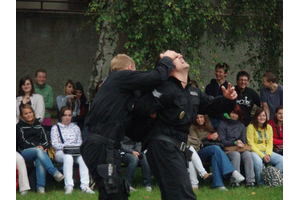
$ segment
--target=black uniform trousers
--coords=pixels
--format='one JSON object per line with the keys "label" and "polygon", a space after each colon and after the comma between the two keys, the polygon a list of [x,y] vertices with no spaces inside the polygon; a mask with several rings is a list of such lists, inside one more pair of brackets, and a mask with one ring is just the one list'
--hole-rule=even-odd
{"label": "black uniform trousers", "polygon": [[147,157],[148,163],[150,167],[151,171],[156,179],[158,180],[161,193],[162,200],[195,200],[197,199],[193,191],[187,168],[187,161],[186,157],[183,152],[179,150],[179,148],[172,144],[168,142],[159,140],[152,139],[148,144]]}
{"label": "black uniform trousers", "polygon": [[88,168],[90,173],[98,188],[99,194],[99,200],[126,200],[129,198],[125,194],[123,190],[122,174],[121,159],[119,153],[116,148],[115,150],[114,148],[114,163],[117,167],[117,173],[119,177],[120,182],[119,183],[118,189],[118,193],[112,194],[107,194],[107,193],[105,189],[103,178],[98,174],[97,167],[100,164],[107,164],[107,156],[106,145],[99,143],[88,138],[82,145],[81,148],[82,158],[83,156],[84,161]]}

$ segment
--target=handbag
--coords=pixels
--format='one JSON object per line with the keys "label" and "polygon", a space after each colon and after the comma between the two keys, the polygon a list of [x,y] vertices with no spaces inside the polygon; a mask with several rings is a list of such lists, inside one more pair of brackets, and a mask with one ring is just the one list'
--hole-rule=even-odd
{"label": "handbag", "polygon": [[218,146],[222,149],[224,149],[224,144],[219,141],[215,141],[207,139],[203,139],[205,140],[202,140],[202,144],[204,148],[205,147],[213,145],[217,145]]}
{"label": "handbag", "polygon": [[55,159],[55,151],[51,145],[51,141],[50,143],[50,146],[47,150],[47,152],[49,157],[53,162]]}
{"label": "handbag", "polygon": [[226,155],[234,151],[236,151],[240,153],[243,153],[245,151],[251,151],[252,149],[252,147],[250,145],[246,144],[244,144],[244,147],[232,146],[228,146],[224,148],[224,150],[226,154]]}
{"label": "handbag", "polygon": [[[80,150],[80,146],[64,146],[63,151],[65,154],[69,154],[73,156],[80,156],[81,154]],[[63,144],[64,142],[61,132],[60,127],[57,125],[61,141],[62,141]]]}
{"label": "handbag", "polygon": [[283,145],[274,144],[273,147],[273,151],[276,153],[283,155]]}

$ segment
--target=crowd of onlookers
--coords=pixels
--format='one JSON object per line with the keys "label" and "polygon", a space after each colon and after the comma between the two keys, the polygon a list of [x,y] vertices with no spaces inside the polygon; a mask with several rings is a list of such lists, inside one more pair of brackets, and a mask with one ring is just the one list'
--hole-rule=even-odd
{"label": "crowd of onlookers", "polygon": [[[227,190],[223,182],[223,178],[230,178],[231,187],[239,187],[244,180],[246,187],[255,187],[255,185],[265,185],[260,175],[265,164],[272,164],[283,173],[283,86],[277,83],[275,75],[270,72],[265,73],[262,79],[263,86],[260,90],[260,95],[254,90],[248,87],[250,76],[246,71],[237,72],[235,89],[237,93],[236,106],[232,112],[216,115],[197,115],[197,119],[191,127],[187,143],[193,153],[188,168],[193,189],[198,189],[198,174],[204,180],[212,179],[212,188]],[[34,81],[28,76],[24,76],[19,82],[16,101],[16,109],[17,185],[21,194],[26,194],[28,190],[33,189],[40,193],[45,193],[46,171],[57,181],[64,181],[66,194],[72,193],[74,185],[73,174],[73,162],[78,163],[79,167],[80,187],[83,192],[93,194],[94,192],[90,187],[89,171],[81,156],[74,156],[64,153],[63,146],[80,146],[87,136],[87,128],[84,124],[85,117],[89,111],[89,107],[91,103],[85,95],[81,82],[74,83],[71,79],[64,84],[64,94],[56,96],[58,124],[52,124],[50,111],[53,107],[53,90],[46,82],[47,76],[46,70],[40,69],[35,73]],[[141,165],[144,184],[147,191],[151,191],[151,171],[147,162],[147,151],[141,151],[141,144],[133,141],[125,136],[121,144],[120,154],[122,161],[126,166],[125,178],[129,183],[131,192],[137,190],[131,186],[136,167]],[[205,93],[214,97],[223,95],[221,87],[228,87],[226,77],[230,68],[226,63],[218,63],[215,68],[215,78],[205,87]],[[29,185],[27,168],[35,166],[36,174],[36,185]],[[210,162],[212,169],[212,173],[203,167],[203,162]],[[52,165],[54,161],[63,164],[62,172]],[[94,94],[100,89],[102,82],[100,80],[95,89]],[[54,160],[49,158],[50,149],[54,150]],[[198,87],[196,80],[191,82],[194,86]],[[256,109],[252,108],[256,105]]]}

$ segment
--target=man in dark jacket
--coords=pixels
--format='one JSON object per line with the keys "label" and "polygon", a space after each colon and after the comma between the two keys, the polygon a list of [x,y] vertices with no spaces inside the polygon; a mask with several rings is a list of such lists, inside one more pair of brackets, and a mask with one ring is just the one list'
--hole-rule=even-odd
{"label": "man in dark jacket", "polygon": [[152,114],[153,117],[156,112],[156,121],[150,134],[151,138],[147,150],[147,158],[151,171],[159,183],[161,192],[161,198],[164,200],[193,200],[197,199],[193,191],[187,169],[188,164],[187,160],[190,155],[186,144],[190,126],[196,119],[197,113],[206,114],[229,112],[234,109],[235,104],[235,99],[237,94],[229,82],[228,89],[221,88],[224,96],[219,96],[215,98],[202,93],[199,89],[188,84],[188,78],[189,64],[184,61],[182,54],[173,60],[173,64],[175,65],[168,80],[148,94],[144,96],[135,104],[137,109],[142,112],[147,113],[144,108],[153,105],[148,114]]}
{"label": "man in dark jacket", "polygon": [[81,145],[81,152],[84,160],[92,176],[98,187],[99,193],[99,199],[127,199],[127,195],[123,186],[121,162],[120,156],[118,150],[127,128],[131,123],[131,113],[134,106],[134,90],[150,90],[164,82],[168,78],[171,71],[174,66],[172,61],[178,54],[173,51],[167,51],[161,55],[161,61],[158,67],[153,70],[147,72],[135,71],[135,64],[133,60],[124,54],[120,54],[114,57],[111,63],[110,74],[104,82],[96,95],[89,112],[85,120],[85,124],[88,128],[88,135],[87,140]]}
{"label": "man in dark jacket", "polygon": [[150,191],[152,190],[151,185],[151,172],[147,161],[146,154],[143,154],[145,153],[141,151],[141,142],[135,142],[126,136],[125,136],[122,142],[121,143],[121,147],[120,152],[122,159],[122,163],[126,164],[127,165],[126,169],[125,178],[127,180],[130,185],[130,191],[136,191],[136,189],[131,186],[134,175],[135,172],[138,165],[140,164],[142,171],[143,178],[144,184],[146,191]]}

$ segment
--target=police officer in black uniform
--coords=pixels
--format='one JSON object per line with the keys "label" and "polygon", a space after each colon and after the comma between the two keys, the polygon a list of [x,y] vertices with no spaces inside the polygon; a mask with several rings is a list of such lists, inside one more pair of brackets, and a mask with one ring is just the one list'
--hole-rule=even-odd
{"label": "police officer in black uniform", "polygon": [[133,60],[124,54],[120,54],[113,58],[110,70],[112,71],[102,85],[93,102],[90,110],[85,120],[85,124],[88,128],[88,135],[87,140],[81,145],[81,154],[92,175],[93,179],[96,183],[99,191],[99,199],[113,199],[111,200],[128,199],[125,190],[122,175],[121,160],[117,149],[120,149],[120,142],[123,138],[125,131],[131,122],[131,112],[134,106],[134,90],[146,90],[153,89],[164,82],[168,78],[171,71],[174,66],[172,61],[178,54],[173,51],[167,51],[161,55],[161,61],[156,69],[147,72],[135,71],[135,65]]}
{"label": "police officer in black uniform", "polygon": [[220,96],[215,98],[202,93],[199,89],[188,84],[188,78],[189,64],[185,62],[181,54],[172,61],[175,65],[168,80],[148,94],[144,96],[136,103],[135,112],[141,111],[143,113],[148,109],[150,104],[152,107],[148,114],[156,114],[156,121],[150,134],[151,138],[147,145],[148,145],[147,157],[150,168],[153,174],[160,184],[161,196],[162,200],[193,200],[197,199],[193,191],[187,169],[188,158],[192,155],[186,146],[190,126],[196,119],[197,113],[206,114],[215,114],[233,111],[235,104],[235,100],[237,95],[233,87],[229,84],[228,89],[222,88],[224,96]]}

